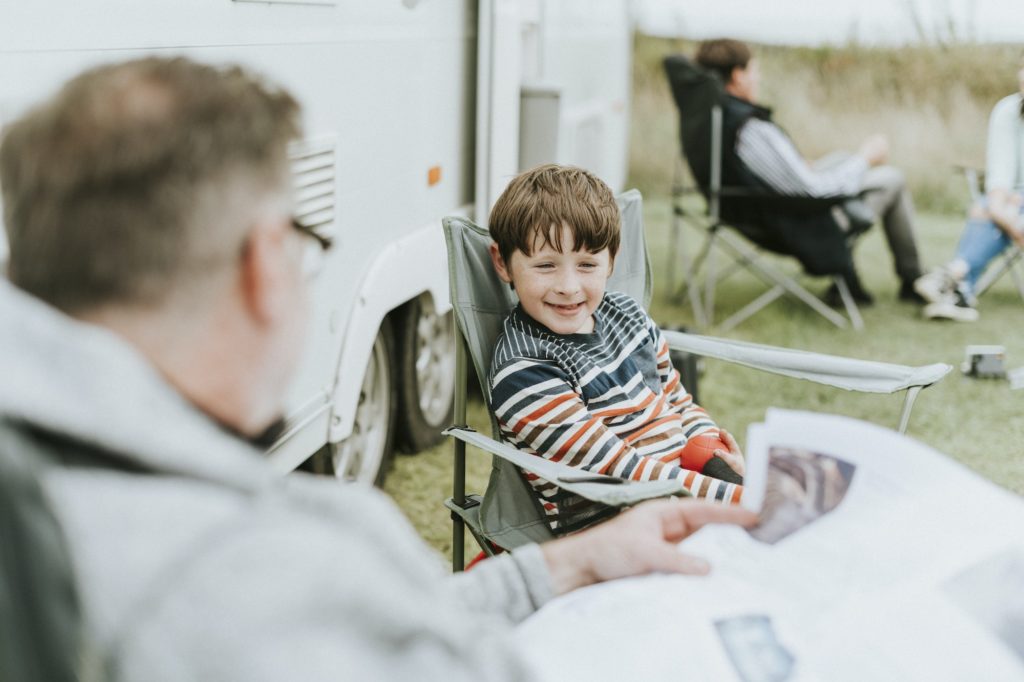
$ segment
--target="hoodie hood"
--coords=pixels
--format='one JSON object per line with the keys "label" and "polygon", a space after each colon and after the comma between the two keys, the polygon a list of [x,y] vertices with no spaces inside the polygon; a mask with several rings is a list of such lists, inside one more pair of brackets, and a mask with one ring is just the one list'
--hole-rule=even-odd
{"label": "hoodie hood", "polygon": [[203,478],[246,488],[261,487],[277,478],[255,449],[228,432],[182,397],[131,344],[107,329],[73,319],[5,282],[0,283],[0,416],[96,447],[121,463],[152,470]]}

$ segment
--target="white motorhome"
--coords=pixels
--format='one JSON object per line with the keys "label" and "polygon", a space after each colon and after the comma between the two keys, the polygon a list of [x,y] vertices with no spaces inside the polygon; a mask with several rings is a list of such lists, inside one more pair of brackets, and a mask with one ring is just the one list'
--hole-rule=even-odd
{"label": "white motorhome", "polygon": [[448,213],[483,217],[512,174],[543,161],[574,163],[594,170],[616,189],[622,188],[626,166],[631,40],[628,0],[61,0],[40,3],[0,0],[0,126],[54,90],[62,81],[91,65],[149,54],[184,54],[203,61],[244,63],[289,88],[303,103],[307,138],[293,149],[299,220],[334,238],[336,245],[314,285],[314,312],[303,362],[288,396],[287,431],[267,456],[284,473],[317,453],[340,477],[370,482],[380,479],[393,442],[412,452],[436,442],[450,419],[454,379],[453,342],[440,218]]}

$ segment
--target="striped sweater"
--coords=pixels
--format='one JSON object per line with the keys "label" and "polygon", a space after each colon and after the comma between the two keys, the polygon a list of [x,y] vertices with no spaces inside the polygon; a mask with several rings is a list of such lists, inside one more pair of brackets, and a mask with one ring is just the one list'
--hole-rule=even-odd
{"label": "striped sweater", "polygon": [[[594,313],[595,329],[589,334],[557,335],[538,323],[518,307],[505,319],[503,333],[495,348],[490,375],[491,407],[505,439],[520,449],[591,472],[632,480],[679,479],[680,488],[696,496],[726,502],[737,501],[741,487],[678,467],[679,455],[689,439],[700,434],[718,435],[718,427],[687,392],[670,361],[668,346],[658,327],[630,296],[609,291]],[[608,515],[608,511],[561,492],[555,485],[527,474],[555,531],[569,532]]]}

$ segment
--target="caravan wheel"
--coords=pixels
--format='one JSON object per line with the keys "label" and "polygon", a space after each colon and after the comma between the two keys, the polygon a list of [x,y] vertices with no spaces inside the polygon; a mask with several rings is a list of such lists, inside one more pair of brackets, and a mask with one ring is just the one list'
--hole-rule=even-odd
{"label": "caravan wheel", "polygon": [[391,464],[393,449],[394,422],[396,410],[396,395],[394,375],[392,371],[393,345],[393,333],[389,321],[385,319],[379,331],[363,379],[352,434],[343,441],[329,445],[332,468],[335,476],[343,480],[369,485],[381,485],[386,477]]}
{"label": "caravan wheel", "polygon": [[423,296],[405,305],[402,311],[399,366],[402,373],[399,389],[399,438],[401,449],[406,452],[417,452],[437,444],[443,439],[441,431],[451,425],[454,411],[455,373],[455,343],[452,313],[438,315],[429,296]]}

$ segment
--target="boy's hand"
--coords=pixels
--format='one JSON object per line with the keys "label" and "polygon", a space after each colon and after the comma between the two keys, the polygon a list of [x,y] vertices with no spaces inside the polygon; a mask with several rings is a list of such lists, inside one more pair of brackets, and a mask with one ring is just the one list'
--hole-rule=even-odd
{"label": "boy's hand", "polygon": [[719,449],[715,450],[714,454],[724,460],[735,472],[741,476],[745,476],[745,460],[741,450],[737,442],[732,435],[723,429],[719,429],[719,436],[723,443],[728,446],[729,452]]}
{"label": "boy's hand", "polygon": [[721,505],[690,499],[670,499],[646,502],[595,528],[542,545],[556,595],[594,583],[655,572],[693,574],[706,574],[710,568],[705,561],[679,552],[676,544],[706,524],[715,523],[739,524],[748,527],[756,523],[758,517],[750,511],[729,505]]}

